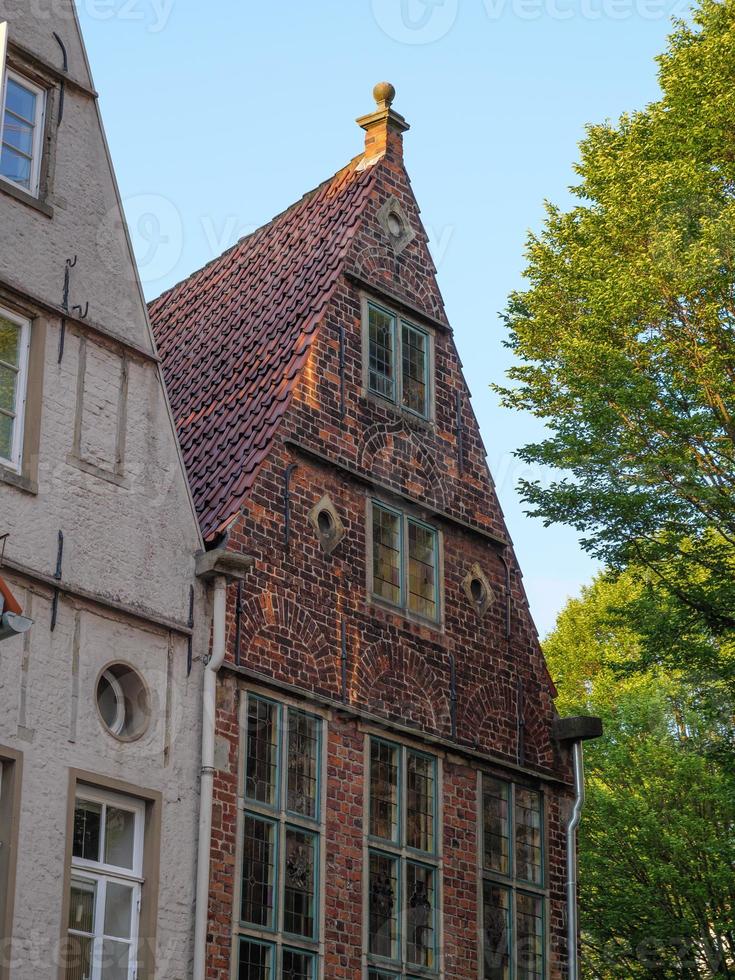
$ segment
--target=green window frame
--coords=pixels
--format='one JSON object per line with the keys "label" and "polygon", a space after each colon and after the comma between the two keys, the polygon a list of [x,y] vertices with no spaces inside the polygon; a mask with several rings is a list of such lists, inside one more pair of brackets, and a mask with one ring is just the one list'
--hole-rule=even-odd
{"label": "green window frame", "polygon": [[545,850],[545,809],[543,792],[534,788],[481,774],[480,844],[482,930],[481,939],[483,980],[547,980],[547,929],[548,899]]}
{"label": "green window frame", "polygon": [[438,529],[382,502],[370,500],[371,541],[370,590],[373,598],[425,620],[437,623],[441,618],[441,559],[440,536]]}
{"label": "green window frame", "polygon": [[277,980],[280,976],[316,980],[319,960],[321,881],[321,852],[323,839],[324,719],[299,707],[248,691],[244,699],[243,752],[243,790],[240,801],[240,827],[239,900],[234,919],[239,942],[238,980]]}
{"label": "green window frame", "polygon": [[280,977],[286,980],[317,980],[318,972],[318,963],[316,954],[286,946],[278,947],[274,944],[243,936],[239,939],[237,980],[275,980]]}
{"label": "green window frame", "polygon": [[433,388],[432,382],[433,366],[433,334],[402,317],[388,308],[371,301],[367,302],[366,346],[366,384],[369,392],[394,404],[412,414],[427,420],[432,417]]}
{"label": "green window frame", "polygon": [[441,907],[441,861],[439,851],[439,771],[438,758],[403,744],[371,735],[367,745],[368,792],[367,797],[365,886],[366,890],[366,951],[370,977],[411,980],[413,974],[432,975],[439,973],[439,938]]}

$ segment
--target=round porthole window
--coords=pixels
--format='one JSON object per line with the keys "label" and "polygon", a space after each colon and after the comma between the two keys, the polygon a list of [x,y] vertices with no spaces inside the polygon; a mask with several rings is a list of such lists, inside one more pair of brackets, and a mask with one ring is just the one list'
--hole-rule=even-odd
{"label": "round porthole window", "polygon": [[484,583],[478,578],[473,578],[470,584],[470,588],[473,600],[479,605],[484,602],[486,595],[486,591]]}
{"label": "round porthole window", "polygon": [[323,509],[318,512],[317,522],[319,530],[323,535],[332,535],[334,528],[334,518],[328,509]]}
{"label": "round porthole window", "polygon": [[146,730],[150,716],[150,702],[148,692],[141,676],[132,668],[123,664],[114,664],[104,669],[98,680],[96,694],[97,707],[103,723],[112,736],[124,740],[132,740],[140,737]]}
{"label": "round porthole window", "polygon": [[388,215],[387,220],[387,224],[388,230],[391,236],[398,238],[403,234],[403,222],[400,216],[395,211],[391,211]]}

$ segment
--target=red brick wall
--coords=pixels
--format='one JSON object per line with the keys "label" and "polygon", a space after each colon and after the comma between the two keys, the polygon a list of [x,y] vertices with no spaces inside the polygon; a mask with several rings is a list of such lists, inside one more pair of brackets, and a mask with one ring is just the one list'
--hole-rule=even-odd
{"label": "red brick wall", "polygon": [[[523,723],[526,765],[548,776],[568,776],[568,759],[560,757],[552,742],[553,690],[542,658],[514,556],[508,552],[511,589],[511,638],[506,636],[505,569],[498,548],[483,537],[429,514],[437,509],[506,539],[508,533],[485,466],[485,453],[450,333],[436,332],[436,426],[407,421],[396,409],[363,397],[361,312],[359,292],[346,278],[339,285],[276,443],[230,536],[229,546],[253,556],[257,563],[244,584],[240,624],[240,659],[246,669],[337,702],[341,701],[341,623],[346,621],[348,665],[347,706],[451,740],[450,655],[457,661],[457,746],[444,768],[444,918],[446,977],[477,977],[477,763],[461,755],[462,747],[514,763],[520,761],[519,720]],[[445,629],[413,623],[398,613],[373,606],[366,593],[366,499],[372,491],[343,470],[293,450],[292,439],[429,505],[428,519],[443,532]],[[326,928],[326,977],[359,977],[362,947],[362,876],[363,738],[355,719],[343,714],[330,723],[328,750]],[[393,159],[384,164],[384,176],[351,259],[351,267],[439,319],[444,315],[417,209],[404,170]],[[236,839],[239,681],[229,674],[221,687],[217,719],[218,737],[229,745],[229,767],[217,773],[212,866],[210,980],[229,978]],[[564,842],[557,783],[545,784],[548,800],[548,853],[550,862],[552,977],[562,977]],[[416,230],[416,238],[398,258],[392,255],[374,216],[389,193],[398,197]],[[331,557],[323,552],[306,516],[324,494],[329,494],[345,526],[345,538]],[[484,619],[479,619],[460,586],[472,563],[480,563],[497,597]],[[340,417],[339,325],[346,330],[346,417]],[[284,544],[284,472],[296,462],[291,478],[289,550]],[[464,429],[463,470],[459,465],[455,393],[461,392]],[[230,593],[228,657],[234,659],[235,615],[233,587]]]}

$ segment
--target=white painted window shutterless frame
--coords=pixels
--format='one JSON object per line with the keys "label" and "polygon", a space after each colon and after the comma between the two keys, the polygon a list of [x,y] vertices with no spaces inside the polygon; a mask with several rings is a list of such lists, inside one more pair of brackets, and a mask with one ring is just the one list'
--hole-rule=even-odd
{"label": "white painted window shutterless frame", "polygon": [[23,441],[28,375],[28,365],[31,329],[30,321],[15,314],[6,309],[0,308],[0,464],[20,472],[23,455]]}
{"label": "white painted window shutterless frame", "polygon": [[[46,93],[44,89],[25,77],[6,67],[6,54],[3,61],[2,97],[0,119],[0,177],[35,197],[39,194],[46,104]],[[7,49],[7,25],[0,25],[0,32],[4,31],[4,42],[0,36],[0,55],[4,54],[3,47]]]}
{"label": "white painted window shutterless frame", "polygon": [[145,814],[145,805],[142,801],[81,786],[77,792],[74,817],[66,969],[65,980],[104,980],[108,976],[128,980],[134,980],[137,974],[139,920],[141,900]]}

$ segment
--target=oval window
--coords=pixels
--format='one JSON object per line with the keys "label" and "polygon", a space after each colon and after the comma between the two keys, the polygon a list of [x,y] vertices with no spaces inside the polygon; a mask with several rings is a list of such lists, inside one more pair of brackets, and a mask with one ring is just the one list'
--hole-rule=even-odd
{"label": "oval window", "polygon": [[106,668],[99,677],[96,694],[97,707],[104,725],[113,736],[127,741],[140,737],[147,727],[150,716],[150,705],[148,693],[142,678],[133,668],[123,664],[115,664]]}

